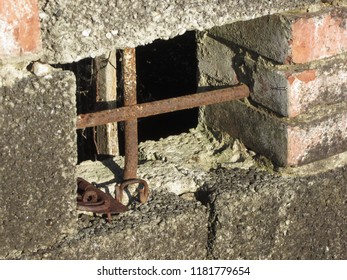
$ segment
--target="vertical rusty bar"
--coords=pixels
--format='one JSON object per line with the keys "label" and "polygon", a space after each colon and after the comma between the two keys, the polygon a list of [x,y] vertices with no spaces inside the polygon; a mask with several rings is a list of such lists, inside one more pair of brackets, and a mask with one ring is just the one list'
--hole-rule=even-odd
{"label": "vertical rusty bar", "polygon": [[[138,159],[138,140],[137,119],[133,117],[132,119],[125,121],[125,161],[123,179],[126,180],[136,178],[137,173]],[[123,71],[124,94],[124,106],[129,106],[137,104],[136,73],[136,57],[134,48],[128,48],[123,50],[122,73]]]}

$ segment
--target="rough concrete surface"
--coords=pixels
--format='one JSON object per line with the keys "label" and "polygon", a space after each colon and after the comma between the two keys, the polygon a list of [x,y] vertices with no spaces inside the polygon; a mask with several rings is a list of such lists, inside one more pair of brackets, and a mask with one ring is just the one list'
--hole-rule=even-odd
{"label": "rough concrete surface", "polygon": [[[119,215],[113,215],[111,224],[106,222],[105,217],[94,216],[89,213],[79,212],[79,219],[71,226],[78,229],[49,246],[42,246],[34,251],[28,250],[6,257],[20,259],[160,259],[263,258],[296,258],[297,246],[304,246],[301,258],[342,258],[345,246],[343,231],[345,221],[343,215],[346,205],[346,168],[346,155],[319,162],[320,172],[309,178],[307,174],[318,172],[315,165],[292,169],[288,172],[281,170],[282,177],[274,171],[271,165],[261,164],[257,155],[247,150],[237,141],[224,136],[224,140],[218,140],[213,135],[200,127],[183,134],[162,139],[156,142],[150,141],[140,144],[142,158],[138,175],[147,179],[150,186],[150,198],[148,203],[141,205],[134,203],[128,207],[132,210]],[[117,157],[101,162],[84,162],[77,166],[77,175],[97,183],[98,187],[113,194],[113,186],[122,179],[123,158]],[[315,215],[319,215],[317,209],[329,214],[325,219],[307,214],[308,209],[315,209]],[[260,224],[259,230],[243,229],[242,224]],[[300,207],[301,203],[309,206],[296,211],[290,208],[294,202]],[[306,237],[309,241],[321,244],[319,248],[306,246]],[[324,229],[330,225],[329,233],[318,234],[316,228]],[[320,255],[326,242],[330,253],[325,255]],[[298,229],[297,235],[306,234],[298,240],[293,228]],[[281,234],[285,231],[292,239],[285,239]],[[270,241],[277,235],[276,247]],[[307,228],[300,227],[301,223],[307,223]],[[174,152],[173,147],[180,147],[177,153]],[[279,247],[284,250],[284,254],[279,254]],[[250,238],[248,244],[243,238]],[[268,170],[261,172],[259,168]],[[189,182],[194,182],[189,188]]]}
{"label": "rough concrete surface", "polygon": [[13,84],[6,82],[0,89],[0,156],[1,160],[0,171],[0,178],[3,183],[0,188],[0,214],[1,218],[0,229],[0,258],[12,258],[24,252],[32,251],[52,245],[65,236],[74,231],[77,216],[75,212],[75,166],[76,162],[75,115],[75,78],[71,72],[57,70],[49,72],[50,66],[47,73],[40,76],[33,75],[29,72],[17,79],[12,76],[2,76],[7,81],[14,79]]}
{"label": "rough concrete surface", "polygon": [[201,191],[208,194],[208,202],[210,206],[210,240],[209,248],[210,258],[219,259],[347,259],[347,187],[347,167],[337,169],[314,176],[300,177],[281,177],[253,169],[245,170],[235,170],[217,169],[210,182]]}
{"label": "rough concrete surface", "polygon": [[63,0],[56,1],[51,0],[40,0],[40,16],[44,54],[41,61],[52,63],[67,63],[87,57],[101,55],[115,48],[133,47],[150,43],[156,39],[168,39],[183,33],[188,30],[205,30],[217,26],[237,21],[255,18],[261,16],[290,10],[301,9],[305,10],[308,6],[321,4],[321,0],[294,0],[290,1],[280,0],[273,1],[215,0],[211,1],[193,0],[164,1],[144,0],[131,1],[121,0],[114,1],[100,0],[77,1]]}
{"label": "rough concrete surface", "polygon": [[202,91],[206,85],[218,87],[217,86],[235,85],[239,83],[237,76],[233,68],[232,61],[236,54],[228,45],[218,41],[208,36],[208,33],[204,32],[197,32],[197,52],[199,83]]}
{"label": "rough concrete surface", "polygon": [[113,217],[112,223],[107,223],[103,220],[89,216],[82,216],[79,220],[79,232],[54,246],[48,250],[42,250],[34,254],[21,256],[22,259],[205,259],[207,252],[207,221],[206,208],[198,202],[186,201],[171,193],[152,192],[149,202],[123,214]]}

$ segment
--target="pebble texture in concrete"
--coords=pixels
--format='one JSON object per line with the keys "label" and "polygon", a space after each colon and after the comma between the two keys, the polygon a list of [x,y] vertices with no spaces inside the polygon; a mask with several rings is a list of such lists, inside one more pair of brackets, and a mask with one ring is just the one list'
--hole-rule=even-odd
{"label": "pebble texture in concrete", "polygon": [[346,217],[347,209],[346,199],[347,167],[339,169],[321,174],[317,176],[299,178],[291,177],[283,178],[253,169],[247,170],[217,170],[210,183],[206,185],[205,192],[210,192],[209,201],[211,209],[210,226],[210,258],[219,259],[347,259],[347,221]]}
{"label": "pebble texture in concrete", "polygon": [[215,0],[211,1],[183,0],[174,1],[168,0],[159,1],[149,0],[139,0],[135,1],[119,0],[115,1],[101,0],[75,1],[65,0],[55,1],[51,0],[47,1],[40,2],[40,16],[44,54],[42,61],[53,63],[67,63],[87,57],[101,55],[115,48],[133,47],[150,43],[156,39],[168,39],[183,33],[188,30],[203,30],[229,23],[242,20],[250,19],[261,16],[296,9],[305,9],[310,5],[321,4],[321,0],[294,0],[290,1],[282,0],[271,1],[263,0],[246,1],[242,0]]}
{"label": "pebble texture in concrete", "polygon": [[205,259],[207,254],[207,217],[206,208],[198,202],[186,201],[171,193],[152,192],[149,202],[123,214],[113,217],[112,223],[106,223],[104,219],[96,218],[85,215],[79,219],[79,232],[47,250],[43,250],[31,255],[24,255],[20,258],[41,259]]}
{"label": "pebble texture in concrete", "polygon": [[[317,161],[314,166],[291,170],[292,174],[301,174],[295,178],[276,176],[254,169],[258,163],[254,154],[247,157],[243,148],[233,148],[231,153],[227,152],[230,148],[225,147],[219,151],[230,161],[222,160],[219,153],[209,154],[209,144],[216,145],[209,134],[205,135],[199,130],[194,130],[190,133],[174,136],[158,141],[155,146],[151,141],[141,144],[143,156],[148,156],[148,162],[142,162],[139,167],[140,176],[150,175],[150,199],[148,204],[131,206],[131,210],[118,216],[114,214],[112,224],[106,223],[105,218],[94,217],[90,214],[80,212],[79,219],[75,225],[77,230],[51,246],[39,250],[33,253],[27,251],[11,257],[21,259],[194,259],[217,258],[238,258],[229,252],[232,245],[249,254],[244,258],[279,258],[283,256],[266,254],[261,251],[249,253],[251,246],[262,249],[259,243],[266,239],[265,246],[273,244],[269,240],[276,235],[280,236],[281,232],[277,227],[279,203],[292,202],[291,196],[306,185],[314,189],[316,185],[305,179],[306,174],[317,172]],[[91,181],[97,182],[99,186],[112,193],[111,187],[121,179],[123,163],[122,157],[101,162],[87,162],[78,166],[77,174]],[[329,175],[326,182],[325,174],[335,174],[331,171],[315,175],[312,180],[324,180],[324,186],[329,183],[333,186],[338,186],[332,200],[337,196],[341,195],[336,201],[336,211],[344,211],[346,196],[342,188],[345,184],[341,176],[346,177],[345,167],[347,158],[345,153],[344,158],[333,157],[328,161],[319,162],[320,167],[340,169],[335,176]],[[264,223],[273,227],[264,231],[261,241],[255,241],[260,235],[254,230],[254,238],[250,238],[256,245],[246,244],[240,236],[240,231],[234,231],[236,216],[240,209],[253,208],[241,215],[250,215],[245,222],[252,222],[251,217],[262,218],[258,211],[265,215],[269,213]],[[337,217],[328,216],[330,229],[328,250],[332,251],[339,258],[337,249],[346,245],[338,238],[344,238],[340,231],[344,226],[342,216],[337,212]],[[292,248],[292,240],[281,239],[283,247],[294,256],[297,251],[295,246],[305,246],[305,240],[298,241]],[[167,163],[177,170],[180,160],[185,161],[185,167],[192,172],[168,172]],[[310,209],[320,209],[325,205],[321,200],[316,199],[311,201]],[[316,255],[316,248],[306,248],[302,258]],[[316,243],[323,244],[327,239],[326,235],[315,235]],[[186,194],[186,184],[190,181],[197,183]],[[175,154],[172,150],[172,146],[180,146],[181,154]],[[207,147],[196,145],[190,148],[199,137],[199,143],[205,143]],[[194,154],[202,160],[187,160]],[[225,245],[218,236],[227,236]],[[231,218],[226,211],[238,212]],[[300,212],[293,211],[296,218],[300,220]],[[222,225],[218,224],[217,214],[221,216]],[[200,199],[208,208],[201,205],[196,199]],[[252,231],[246,232],[248,237],[252,235]],[[282,226],[281,231],[289,230]],[[155,153],[158,157],[150,159]],[[204,162],[208,157],[210,162]],[[284,175],[286,170],[280,170]],[[278,204],[274,198],[279,198]],[[175,190],[176,194],[169,191]]]}
{"label": "pebble texture in concrete", "polygon": [[[0,214],[1,218],[0,229],[0,258],[12,258],[23,252],[34,251],[54,244],[64,236],[73,232],[75,228],[75,222],[77,217],[75,209],[75,168],[76,160],[75,125],[75,78],[71,72],[55,70],[38,77],[28,72],[25,78],[17,79],[12,86],[4,86],[0,88],[0,125],[1,129],[0,140],[0,156],[1,160],[0,177],[3,183],[0,188]],[[7,77],[9,81],[14,77]]]}

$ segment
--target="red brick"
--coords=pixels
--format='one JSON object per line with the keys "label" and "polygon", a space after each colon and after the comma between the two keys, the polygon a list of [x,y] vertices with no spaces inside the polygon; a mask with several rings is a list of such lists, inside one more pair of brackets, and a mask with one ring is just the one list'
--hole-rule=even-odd
{"label": "red brick", "polygon": [[257,63],[256,69],[253,73],[254,87],[251,95],[253,100],[258,103],[282,116],[293,117],[306,112],[315,106],[340,102],[347,100],[347,63],[344,57],[337,59],[332,59],[315,64],[315,68],[311,69],[306,65],[305,67],[292,65],[284,66],[276,66],[270,63],[266,63],[261,58]]}
{"label": "red brick", "polygon": [[263,110],[244,103],[240,101],[213,105],[206,107],[204,114],[205,123],[213,130],[220,130],[228,133],[233,137],[238,138],[249,148],[258,153],[266,156],[280,166],[298,166],[318,160],[324,159],[339,153],[347,151],[347,102],[326,106],[317,107],[308,113],[296,118],[280,118]]}
{"label": "red brick", "polygon": [[213,28],[210,32],[211,35],[227,40],[254,51],[263,56],[269,58],[282,64],[296,64],[309,62],[343,53],[347,51],[347,8],[343,7],[339,8],[331,8],[309,13],[286,13],[268,16],[263,17],[247,21],[233,23],[227,26]]}
{"label": "red brick", "polygon": [[18,56],[23,55],[21,54],[35,53],[41,50],[40,27],[38,12],[39,13],[37,0],[2,0],[0,3],[0,39],[1,43],[0,48],[0,58],[4,58]]}
{"label": "red brick", "polygon": [[322,12],[314,14],[309,14],[300,18],[295,19],[292,24],[292,30],[291,49],[286,60],[296,63],[304,63],[346,52],[347,48],[347,13],[345,8],[340,10],[333,10],[329,12]]}

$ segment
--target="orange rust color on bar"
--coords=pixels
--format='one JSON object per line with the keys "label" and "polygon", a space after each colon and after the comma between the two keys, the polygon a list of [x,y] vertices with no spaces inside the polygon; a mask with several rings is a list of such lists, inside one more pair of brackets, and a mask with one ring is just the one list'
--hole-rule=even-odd
{"label": "orange rust color on bar", "polygon": [[[138,136],[137,119],[136,117],[130,118],[125,121],[124,133],[125,141],[125,160],[124,169],[123,180],[126,180],[136,178],[137,173],[138,159]],[[136,72],[136,56],[134,48],[126,48],[123,52],[123,61],[122,65],[124,94],[124,108],[137,104]]]}
{"label": "orange rust color on bar", "polygon": [[151,102],[139,104],[96,112],[94,113],[82,114],[77,117],[76,125],[77,129],[101,125],[112,122],[117,122],[135,119],[166,113],[188,109],[205,105],[210,105],[243,98],[248,97],[250,93],[248,88],[245,84],[231,87],[199,93],[173,98]]}

